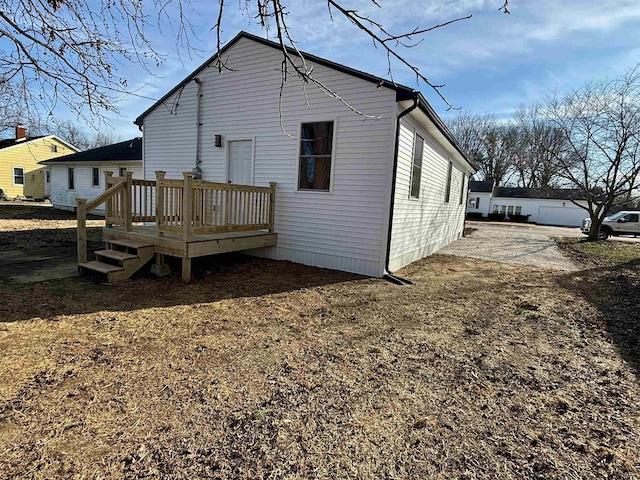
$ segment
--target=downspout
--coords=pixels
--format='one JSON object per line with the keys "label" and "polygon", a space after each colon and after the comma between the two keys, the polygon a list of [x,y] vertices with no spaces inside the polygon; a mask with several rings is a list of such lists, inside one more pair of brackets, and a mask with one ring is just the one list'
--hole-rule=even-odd
{"label": "downspout", "polygon": [[387,245],[386,247],[385,270],[382,278],[399,285],[409,285],[413,283],[409,280],[398,277],[389,272],[391,242],[396,185],[397,178],[398,158],[399,145],[400,123],[401,118],[417,108],[419,104],[419,99],[417,91],[412,101],[414,101],[413,105],[398,114],[396,122],[396,136],[395,141],[391,192],[389,216]]}
{"label": "downspout", "polygon": [[463,174],[463,178],[462,180],[463,182],[467,181],[467,186],[466,191],[464,196],[463,194],[464,208],[462,222],[462,232],[461,237],[465,237],[466,219],[466,215],[468,210],[469,198],[468,200],[470,175],[467,178],[467,174]]}
{"label": "downspout", "polygon": [[195,77],[193,80],[197,85],[197,95],[196,118],[196,143],[195,166],[192,171],[194,179],[201,179],[202,175],[201,164],[202,163],[201,156],[201,133],[202,123],[201,119],[202,103],[202,84],[199,78]]}

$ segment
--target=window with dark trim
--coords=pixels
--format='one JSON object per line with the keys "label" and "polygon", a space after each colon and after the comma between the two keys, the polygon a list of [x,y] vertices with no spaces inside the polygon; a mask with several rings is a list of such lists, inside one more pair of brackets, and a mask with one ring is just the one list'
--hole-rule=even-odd
{"label": "window with dark trim", "polygon": [[461,172],[461,180],[460,197],[459,201],[460,205],[462,205],[464,200],[465,187],[465,183],[466,177],[464,173],[465,172]]}
{"label": "window with dark trim", "polygon": [[449,161],[447,177],[446,191],[445,194],[445,203],[448,203],[450,200],[451,187],[452,177],[452,172],[453,166],[451,161]]}
{"label": "window with dark trim", "polygon": [[421,177],[424,145],[424,139],[420,135],[416,134],[414,140],[413,156],[412,165],[411,177],[410,198],[419,198],[420,192]]}
{"label": "window with dark trim", "polygon": [[122,177],[124,176],[126,171],[127,171],[127,167],[119,167],[119,176]]}
{"label": "window with dark trim", "polygon": [[13,184],[16,185],[23,185],[25,184],[24,173],[24,168],[20,167],[13,167]]}
{"label": "window with dark trim", "polygon": [[70,190],[74,190],[75,188],[75,176],[74,167],[68,167],[68,189]]}
{"label": "window with dark trim", "polygon": [[333,135],[334,125],[334,121],[328,121],[324,122],[301,123],[298,175],[298,190],[307,190],[330,191],[330,186],[332,162]]}
{"label": "window with dark trim", "polygon": [[99,167],[92,167],[92,186],[99,186],[100,184],[99,178],[100,176],[100,172]]}
{"label": "window with dark trim", "polygon": [[57,145],[50,145],[50,149],[51,153],[56,153],[58,152],[58,148]]}

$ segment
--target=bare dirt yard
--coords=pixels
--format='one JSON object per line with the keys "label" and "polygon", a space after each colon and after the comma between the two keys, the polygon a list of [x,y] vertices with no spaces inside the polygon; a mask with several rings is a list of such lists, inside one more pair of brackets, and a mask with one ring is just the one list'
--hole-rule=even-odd
{"label": "bare dirt yard", "polygon": [[[637,260],[594,264],[573,273],[457,257],[431,256],[398,272],[416,284],[402,287],[378,280],[288,263],[232,256],[201,267],[194,283],[185,286],[178,278],[145,278],[109,287],[79,277],[27,284],[0,280],[0,478],[284,478],[390,478],[537,478],[541,479],[640,478],[640,301],[640,268]],[[6,229],[11,220],[1,219],[0,227]]]}

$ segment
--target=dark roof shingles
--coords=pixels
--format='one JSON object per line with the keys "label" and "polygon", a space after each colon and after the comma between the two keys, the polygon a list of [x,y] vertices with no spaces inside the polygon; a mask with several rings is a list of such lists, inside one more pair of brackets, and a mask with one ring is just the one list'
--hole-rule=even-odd
{"label": "dark roof shingles", "polygon": [[133,139],[106,146],[96,148],[44,161],[39,163],[46,164],[64,163],[75,162],[89,162],[112,161],[142,161],[142,139],[138,137]]}

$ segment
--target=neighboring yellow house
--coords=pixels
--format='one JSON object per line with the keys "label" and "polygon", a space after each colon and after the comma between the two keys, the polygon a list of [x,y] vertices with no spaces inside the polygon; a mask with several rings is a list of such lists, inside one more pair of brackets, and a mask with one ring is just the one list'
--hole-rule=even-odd
{"label": "neighboring yellow house", "polygon": [[27,137],[24,127],[20,125],[16,127],[16,138],[0,140],[0,187],[8,198],[24,197],[35,199],[42,199],[48,197],[50,193],[50,175],[48,167],[37,164],[38,162],[78,152],[78,149],[53,135],[37,137]]}

